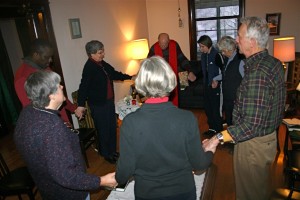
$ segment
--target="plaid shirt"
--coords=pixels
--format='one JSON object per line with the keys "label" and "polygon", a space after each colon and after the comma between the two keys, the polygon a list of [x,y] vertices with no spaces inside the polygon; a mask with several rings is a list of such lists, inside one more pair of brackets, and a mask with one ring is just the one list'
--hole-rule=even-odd
{"label": "plaid shirt", "polygon": [[275,58],[269,55],[267,49],[251,56],[245,60],[245,75],[238,90],[235,104],[233,112],[233,126],[228,127],[228,131],[234,140],[236,142],[240,142],[254,138],[267,135],[271,133],[280,125],[283,115],[285,103],[286,93],[283,68],[281,62]]}

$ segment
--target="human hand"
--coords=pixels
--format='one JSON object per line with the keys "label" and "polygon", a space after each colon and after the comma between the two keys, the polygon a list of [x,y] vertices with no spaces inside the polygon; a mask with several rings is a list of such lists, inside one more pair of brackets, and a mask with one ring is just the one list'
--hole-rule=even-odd
{"label": "human hand", "polygon": [[193,72],[189,72],[188,76],[188,80],[189,80],[193,82],[195,81],[197,77],[195,75]]}
{"label": "human hand", "polygon": [[118,184],[115,178],[115,172],[111,173],[109,173],[105,175],[100,177],[101,179],[100,186],[106,186],[108,187],[115,188]]}
{"label": "human hand", "polygon": [[214,80],[212,82],[212,88],[217,88],[218,84],[218,81]]}
{"label": "human hand", "polygon": [[137,77],[137,75],[132,75],[131,81],[132,79],[134,82]]}
{"label": "human hand", "polygon": [[74,111],[75,115],[79,118],[80,121],[83,117],[84,119],[84,116],[86,112],[86,108],[84,107],[82,107],[78,106],[76,110]]}
{"label": "human hand", "polygon": [[215,136],[211,138],[210,139],[206,139],[202,141],[202,146],[205,152],[210,151],[212,151],[214,154],[219,143],[219,139]]}

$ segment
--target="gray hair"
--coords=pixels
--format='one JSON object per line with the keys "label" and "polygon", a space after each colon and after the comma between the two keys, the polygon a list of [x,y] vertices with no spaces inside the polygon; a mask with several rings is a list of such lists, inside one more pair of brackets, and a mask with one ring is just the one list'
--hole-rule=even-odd
{"label": "gray hair", "polygon": [[245,24],[247,26],[247,30],[246,37],[255,39],[257,41],[257,45],[261,48],[267,48],[269,36],[269,27],[267,22],[265,19],[257,17],[246,17],[241,19],[241,24]]}
{"label": "gray hair", "polygon": [[92,53],[93,54],[97,53],[98,50],[103,50],[104,48],[104,46],[102,42],[95,40],[93,40],[89,42],[85,45],[86,52],[89,57]]}
{"label": "gray hair", "polygon": [[27,79],[24,86],[27,96],[31,101],[33,106],[43,108],[49,105],[50,101],[49,95],[54,94],[57,92],[58,86],[59,85],[61,81],[61,77],[56,73],[51,71],[41,70],[31,74]]}
{"label": "gray hair", "polygon": [[176,86],[177,84],[176,76],[169,64],[162,58],[158,56],[153,56],[153,57],[146,59],[142,61],[141,66],[139,72],[135,81],[135,86],[137,90],[137,92],[147,97],[162,97],[169,96],[170,92],[172,92]]}
{"label": "gray hair", "polygon": [[220,51],[226,50],[233,51],[236,49],[237,45],[235,39],[231,38],[233,37],[227,36],[223,36],[218,42],[217,44]]}

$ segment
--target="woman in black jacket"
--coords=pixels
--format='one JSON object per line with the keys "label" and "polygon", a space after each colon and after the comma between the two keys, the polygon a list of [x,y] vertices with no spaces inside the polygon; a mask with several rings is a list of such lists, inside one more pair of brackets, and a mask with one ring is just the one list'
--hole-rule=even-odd
{"label": "woman in black jacket", "polygon": [[100,41],[92,40],[85,45],[86,52],[89,57],[84,66],[82,77],[78,92],[78,107],[75,112],[79,119],[84,115],[85,109],[85,101],[87,100],[91,110],[91,114],[98,134],[98,146],[99,154],[103,156],[107,161],[113,164],[117,161],[119,155],[116,151],[116,120],[114,98],[113,80],[130,80],[132,76],[116,71],[111,65],[103,60],[105,55],[104,46]]}

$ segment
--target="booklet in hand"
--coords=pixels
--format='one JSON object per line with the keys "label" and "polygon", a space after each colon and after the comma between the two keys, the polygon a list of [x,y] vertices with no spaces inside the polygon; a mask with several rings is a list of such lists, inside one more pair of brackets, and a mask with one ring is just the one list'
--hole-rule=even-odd
{"label": "booklet in hand", "polygon": [[123,192],[127,189],[126,188],[131,180],[131,179],[126,182],[127,183],[122,184],[118,184],[116,188],[114,188],[115,191],[119,191]]}
{"label": "booklet in hand", "polygon": [[134,178],[130,178],[126,183],[122,184],[118,184],[116,188],[108,187],[103,187],[107,190],[117,191],[124,192],[125,191],[128,185],[133,179]]}

